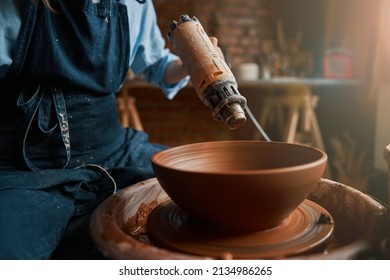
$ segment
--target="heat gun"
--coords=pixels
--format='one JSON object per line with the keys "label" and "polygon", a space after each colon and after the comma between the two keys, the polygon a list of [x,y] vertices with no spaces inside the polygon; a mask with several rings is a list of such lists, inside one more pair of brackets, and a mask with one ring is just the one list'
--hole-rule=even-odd
{"label": "heat gun", "polygon": [[198,96],[205,105],[210,109],[215,120],[224,121],[227,126],[231,129],[236,129],[242,126],[246,121],[244,110],[246,106],[246,99],[238,92],[237,83],[233,74],[223,58],[220,57],[196,16],[191,18],[187,15],[181,15],[179,21],[172,21],[169,27],[168,38],[175,49],[177,54],[181,59],[190,77],[191,82]]}

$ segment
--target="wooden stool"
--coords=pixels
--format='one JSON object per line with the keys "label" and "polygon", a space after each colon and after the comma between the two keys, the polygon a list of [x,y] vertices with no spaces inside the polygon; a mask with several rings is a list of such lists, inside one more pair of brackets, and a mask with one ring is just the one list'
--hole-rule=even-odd
{"label": "wooden stool", "polygon": [[138,111],[136,105],[136,100],[134,96],[128,94],[128,93],[125,86],[118,94],[117,97],[117,104],[119,116],[120,121],[123,127],[128,128],[126,127],[131,127],[142,131],[144,130]]}
{"label": "wooden stool", "polygon": [[[293,143],[294,142],[300,142],[312,145],[321,149],[325,150],[324,144],[316,116],[315,111],[319,97],[311,94],[309,87],[298,87],[296,88],[290,88],[285,92],[281,92],[277,94],[271,91],[265,98],[263,109],[260,114],[259,120],[262,126],[266,126],[271,121],[276,121],[278,126],[282,131],[282,141]],[[308,135],[310,139],[303,139],[301,135]],[[259,136],[256,132],[255,139],[258,139]]]}

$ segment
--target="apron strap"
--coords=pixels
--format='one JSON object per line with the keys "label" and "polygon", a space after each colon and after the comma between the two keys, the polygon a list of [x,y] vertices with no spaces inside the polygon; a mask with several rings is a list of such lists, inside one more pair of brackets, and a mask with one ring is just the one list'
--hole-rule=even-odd
{"label": "apron strap", "polygon": [[[66,161],[63,167],[64,170],[69,163],[71,156],[71,149],[70,142],[69,125],[64,96],[62,91],[58,89],[52,89],[49,95],[48,92],[39,85],[35,91],[31,96],[27,90],[22,90],[17,101],[17,106],[21,107],[25,114],[26,126],[23,138],[22,147],[23,156],[26,163],[29,168],[34,171],[40,170],[37,166],[32,163],[28,155],[27,148],[27,142],[29,133],[34,119],[38,111],[45,112],[45,116],[38,116],[43,119],[38,121],[39,125],[43,120],[49,122],[50,118],[49,116],[50,112],[50,108],[44,108],[39,110],[41,106],[48,106],[49,102],[44,102],[48,98],[52,97],[54,104],[58,124],[59,124],[62,140],[66,153]],[[57,125],[51,129],[52,131]],[[44,126],[48,128],[48,125]]]}
{"label": "apron strap", "polygon": [[52,94],[55,106],[56,113],[58,121],[60,128],[62,140],[65,148],[66,154],[66,162],[63,168],[65,168],[69,163],[71,155],[70,137],[69,130],[69,124],[68,119],[65,102],[64,96],[62,90],[60,90],[56,88],[52,90]]}

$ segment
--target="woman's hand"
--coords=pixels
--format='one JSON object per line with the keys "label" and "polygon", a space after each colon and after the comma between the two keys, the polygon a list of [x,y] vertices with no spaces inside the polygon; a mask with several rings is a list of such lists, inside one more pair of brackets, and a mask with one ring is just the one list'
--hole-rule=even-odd
{"label": "woman's hand", "polygon": [[210,40],[211,42],[214,46],[217,52],[222,59],[225,60],[224,54],[223,53],[221,49],[218,45],[218,39],[215,37],[210,37]]}

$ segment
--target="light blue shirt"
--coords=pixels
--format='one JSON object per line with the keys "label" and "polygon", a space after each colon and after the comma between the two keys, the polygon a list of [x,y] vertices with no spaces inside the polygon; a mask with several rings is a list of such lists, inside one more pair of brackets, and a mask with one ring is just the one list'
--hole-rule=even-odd
{"label": "light blue shirt", "polygon": [[[136,76],[144,75],[148,83],[158,86],[170,100],[172,99],[180,89],[184,87],[189,81],[189,77],[185,78],[176,84],[166,84],[163,80],[164,75],[167,65],[172,61],[177,59],[177,56],[171,53],[165,46],[165,41],[157,24],[157,19],[152,0],[146,0],[146,4],[141,4],[134,0],[120,0],[121,3],[127,6],[129,20],[130,40],[130,67]],[[0,0],[0,80],[4,77],[8,69],[12,62],[13,50],[14,50],[21,23],[21,11],[26,0]],[[100,2],[95,0],[93,2]]]}
{"label": "light blue shirt", "polygon": [[0,3],[0,80],[4,77],[9,67],[12,63],[12,57],[13,55],[17,37],[20,29],[21,23],[21,2],[26,0],[1,0]]}

